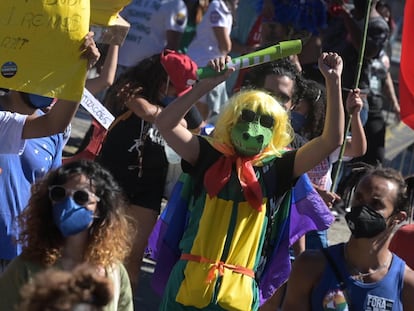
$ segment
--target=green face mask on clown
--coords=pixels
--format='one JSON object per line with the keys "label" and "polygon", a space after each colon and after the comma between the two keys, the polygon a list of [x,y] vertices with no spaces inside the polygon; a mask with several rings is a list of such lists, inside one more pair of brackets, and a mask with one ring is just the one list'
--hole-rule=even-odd
{"label": "green face mask on clown", "polygon": [[238,121],[231,130],[231,140],[236,151],[243,156],[253,156],[258,154],[266,148],[272,139],[274,122],[273,116],[260,114],[248,109],[243,109],[240,117]]}

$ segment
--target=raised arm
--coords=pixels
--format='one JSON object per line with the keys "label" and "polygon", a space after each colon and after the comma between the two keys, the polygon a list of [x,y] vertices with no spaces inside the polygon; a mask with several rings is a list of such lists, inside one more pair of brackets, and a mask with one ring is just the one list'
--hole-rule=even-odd
{"label": "raised arm", "polygon": [[232,42],[229,35],[228,30],[227,28],[223,27],[213,27],[213,31],[217,40],[218,44],[218,47],[220,51],[223,55],[227,55],[231,50],[232,46]]}
{"label": "raised arm", "polygon": [[95,78],[87,79],[85,86],[93,95],[95,95],[111,86],[115,80],[115,76],[117,67],[118,56],[119,46],[117,45],[110,45],[106,54],[104,63],[100,71],[99,76]]}
{"label": "raised arm", "polygon": [[[189,92],[178,98],[164,109],[158,116],[155,123],[160,132],[169,145],[185,160],[191,164],[195,164],[199,156],[199,146],[198,139],[184,126],[180,122],[188,111],[197,101],[201,97],[217,85],[225,80],[235,69],[231,68],[225,74],[215,77],[202,80],[194,86]],[[217,70],[224,70],[225,62],[225,57],[210,62],[210,65]]]}
{"label": "raised arm", "polygon": [[[57,102],[49,112],[39,117],[33,116],[28,117],[23,128],[22,135],[23,139],[33,138],[49,136],[64,131],[71,121],[79,106],[80,102],[77,102],[65,100],[58,100]],[[100,55],[93,39],[93,32],[89,32],[86,36],[83,44],[81,48],[82,52],[81,57],[85,58],[89,61],[87,63],[88,69],[94,65],[99,58]]]}
{"label": "raised arm", "polygon": [[318,59],[319,68],[325,79],[327,94],[327,106],[325,122],[323,131],[321,135],[313,139],[298,149],[295,160],[294,169],[294,176],[296,177],[306,172],[314,167],[331,154],[336,148],[342,144],[344,133],[344,112],[341,91],[341,77],[343,66],[342,58],[337,53],[323,53]]}
{"label": "raised arm", "polygon": [[360,96],[360,89],[356,89],[348,94],[346,104],[348,113],[352,114],[351,125],[351,138],[347,140],[344,152],[344,156],[355,157],[359,157],[365,154],[367,147],[367,143],[365,134],[364,130],[360,116],[360,112],[363,106],[362,100]]}

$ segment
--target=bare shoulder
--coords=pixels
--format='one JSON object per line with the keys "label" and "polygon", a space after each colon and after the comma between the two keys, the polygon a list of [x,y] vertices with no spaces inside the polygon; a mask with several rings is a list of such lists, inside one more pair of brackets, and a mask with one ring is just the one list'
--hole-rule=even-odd
{"label": "bare shoulder", "polygon": [[320,250],[307,250],[299,255],[295,260],[292,270],[287,283],[287,290],[282,309],[284,311],[310,311],[310,305],[303,302],[307,301],[310,302],[312,290],[317,283],[321,276],[326,263],[325,262],[324,256]]}
{"label": "bare shoulder", "polygon": [[320,263],[325,260],[325,257],[322,252],[318,249],[310,249],[303,252],[296,258],[295,263],[299,263],[302,265],[314,265]]}
{"label": "bare shoulder", "polygon": [[307,279],[318,279],[324,268],[325,268],[326,262],[325,256],[323,254],[320,250],[307,250],[298,256],[293,264],[293,268],[299,272],[303,272]]}

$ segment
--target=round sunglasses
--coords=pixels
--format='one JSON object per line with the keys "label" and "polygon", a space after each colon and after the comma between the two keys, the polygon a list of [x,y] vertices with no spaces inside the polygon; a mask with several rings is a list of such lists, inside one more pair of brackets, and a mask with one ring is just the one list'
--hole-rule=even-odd
{"label": "round sunglasses", "polygon": [[272,116],[268,115],[261,115],[251,110],[247,109],[243,109],[241,112],[240,119],[238,119],[244,122],[253,122],[258,120],[260,124],[264,127],[269,128],[273,128],[275,121]]}
{"label": "round sunglasses", "polygon": [[82,205],[88,204],[91,200],[91,196],[95,198],[98,203],[100,199],[100,198],[93,193],[87,190],[79,189],[74,190],[72,189],[68,189],[62,186],[58,185],[54,185],[49,187],[49,198],[54,202],[59,202],[63,200],[68,196],[71,196],[77,204]]}

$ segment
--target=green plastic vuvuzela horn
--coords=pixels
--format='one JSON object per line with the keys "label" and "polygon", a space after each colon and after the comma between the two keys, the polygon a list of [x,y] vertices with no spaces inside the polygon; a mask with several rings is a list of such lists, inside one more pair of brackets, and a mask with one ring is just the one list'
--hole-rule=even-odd
{"label": "green plastic vuvuzela horn", "polygon": [[[286,57],[300,53],[302,49],[302,44],[301,40],[290,40],[288,41],[283,41],[275,45],[247,54],[232,59],[226,66],[226,68],[231,68],[233,67],[237,70],[250,67],[269,62]],[[223,74],[225,70],[218,72],[210,67],[202,67],[197,69],[197,78],[201,79]]]}

